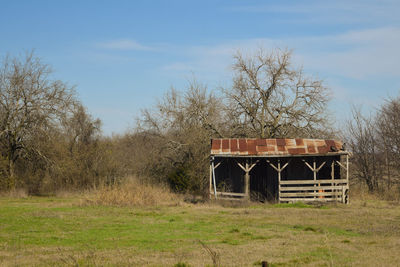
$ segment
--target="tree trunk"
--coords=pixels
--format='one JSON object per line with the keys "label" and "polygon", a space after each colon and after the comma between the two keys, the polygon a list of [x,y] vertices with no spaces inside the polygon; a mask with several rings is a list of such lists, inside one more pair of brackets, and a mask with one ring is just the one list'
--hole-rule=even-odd
{"label": "tree trunk", "polygon": [[374,192],[374,184],[369,176],[368,178],[367,176],[366,182],[368,187],[368,190],[370,193]]}
{"label": "tree trunk", "polygon": [[8,162],[8,171],[9,181],[8,185],[10,189],[15,190],[16,184],[15,174],[14,169],[14,162],[11,157],[10,159],[9,157]]}

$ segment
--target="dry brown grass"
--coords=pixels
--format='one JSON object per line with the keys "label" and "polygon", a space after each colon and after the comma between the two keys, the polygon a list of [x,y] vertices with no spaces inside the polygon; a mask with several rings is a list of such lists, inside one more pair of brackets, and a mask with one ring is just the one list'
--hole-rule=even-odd
{"label": "dry brown grass", "polygon": [[352,198],[361,201],[369,201],[382,200],[390,202],[400,203],[400,185],[398,184],[394,184],[390,187],[392,188],[387,188],[386,185],[382,185],[380,189],[375,192],[372,193],[368,191],[368,189],[364,184],[360,183],[355,183],[351,185],[350,186],[350,202]]}
{"label": "dry brown grass", "polygon": [[28,196],[28,194],[26,190],[22,188],[17,188],[19,189],[16,189],[8,191],[0,191],[0,197],[9,198],[27,198]]}
{"label": "dry brown grass", "polygon": [[167,186],[150,184],[138,179],[134,177],[128,177],[123,184],[104,186],[86,193],[86,203],[91,204],[109,206],[146,206],[169,205],[177,205],[182,202],[182,197],[171,192]]}

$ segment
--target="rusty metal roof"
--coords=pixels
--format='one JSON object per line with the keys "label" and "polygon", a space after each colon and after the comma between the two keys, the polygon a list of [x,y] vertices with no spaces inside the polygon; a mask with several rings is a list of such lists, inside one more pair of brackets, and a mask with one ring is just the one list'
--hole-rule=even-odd
{"label": "rusty metal roof", "polygon": [[348,153],[344,150],[342,142],[335,140],[313,139],[264,139],[243,138],[239,139],[211,139],[211,155],[220,156],[220,155],[231,156],[272,156],[309,155],[331,155]]}

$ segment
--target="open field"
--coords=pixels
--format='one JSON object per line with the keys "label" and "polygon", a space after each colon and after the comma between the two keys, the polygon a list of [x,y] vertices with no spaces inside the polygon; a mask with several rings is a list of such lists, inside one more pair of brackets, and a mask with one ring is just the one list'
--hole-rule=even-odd
{"label": "open field", "polygon": [[181,204],[176,206],[124,207],[111,207],[85,204],[79,197],[57,198],[45,198],[34,197],[21,199],[13,198],[0,198],[0,265],[7,266],[36,265],[41,266],[63,265],[70,266],[126,266],[130,265],[171,266],[181,263],[177,266],[212,266],[213,260],[210,251],[217,255],[213,258],[223,266],[249,266],[260,265],[261,261],[266,260],[273,266],[398,266],[400,262],[400,206],[380,201],[354,201],[349,205],[313,207],[302,204],[292,205],[262,205],[254,204],[238,207],[226,207],[215,204]]}

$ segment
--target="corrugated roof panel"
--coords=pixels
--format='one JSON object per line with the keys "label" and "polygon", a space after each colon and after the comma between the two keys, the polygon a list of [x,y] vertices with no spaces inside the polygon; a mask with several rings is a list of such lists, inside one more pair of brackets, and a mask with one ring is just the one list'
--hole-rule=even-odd
{"label": "corrugated roof panel", "polygon": [[232,152],[234,153],[239,151],[238,140],[236,139],[230,139],[230,143],[231,151]]}
{"label": "corrugated roof panel", "polygon": [[307,146],[308,155],[309,154],[314,154],[318,153],[318,152],[316,148],[317,147],[311,146]]}
{"label": "corrugated roof panel", "polygon": [[221,140],[219,139],[213,139],[212,142],[212,150],[218,151],[220,148],[221,144]]}
{"label": "corrugated roof panel", "polygon": [[266,139],[267,146],[268,145],[276,146],[277,144],[277,143],[276,139]]}
{"label": "corrugated roof panel", "polygon": [[295,139],[285,139],[286,146],[291,147],[296,147],[296,143]]}
{"label": "corrugated roof panel", "polygon": [[276,142],[277,146],[285,146],[286,144],[285,139],[276,139]]}
{"label": "corrugated roof panel", "polygon": [[296,141],[296,145],[299,146],[303,146],[304,144],[304,143],[303,139],[295,139]]}
{"label": "corrugated roof panel", "polygon": [[267,145],[266,140],[267,139],[256,139],[256,145],[259,146],[263,146]]}
{"label": "corrugated roof panel", "polygon": [[305,143],[306,146],[315,147],[315,144],[314,139],[303,139]]}
{"label": "corrugated roof panel", "polygon": [[254,155],[252,154],[257,154],[256,145],[256,140],[247,139],[249,140],[247,140],[247,144],[248,154]]}
{"label": "corrugated roof panel", "polygon": [[222,151],[223,153],[227,153],[231,152],[230,147],[230,140],[228,139],[223,139],[222,142]]}
{"label": "corrugated roof panel", "polygon": [[335,147],[335,141],[333,140],[325,140],[325,142],[328,147],[328,148]]}
{"label": "corrugated roof panel", "polygon": [[340,152],[344,152],[342,142],[335,140],[313,139],[266,139],[244,138],[239,139],[212,139],[211,152],[212,155],[256,155],[260,156],[265,155],[302,155],[325,154],[332,154]]}

